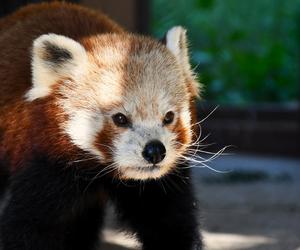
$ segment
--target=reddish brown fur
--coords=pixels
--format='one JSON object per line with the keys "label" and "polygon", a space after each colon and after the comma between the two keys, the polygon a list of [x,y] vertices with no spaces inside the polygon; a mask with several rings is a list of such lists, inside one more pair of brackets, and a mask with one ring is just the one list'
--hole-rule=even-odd
{"label": "reddish brown fur", "polygon": [[99,133],[98,133],[95,146],[104,154],[104,159],[110,161],[112,158],[112,153],[113,141],[116,135],[118,134],[116,130],[116,127],[109,123],[105,124],[104,125],[104,129]]}
{"label": "reddish brown fur", "polygon": [[191,123],[192,137],[192,141],[195,142],[197,140],[199,135],[201,131],[200,130],[200,126],[201,125],[197,124],[198,119],[197,118],[196,99],[195,96],[190,99],[189,105],[191,116]]}
{"label": "reddish brown fur", "polygon": [[174,126],[173,131],[177,136],[177,138],[176,139],[179,144],[175,145],[179,148],[181,148],[181,144],[186,144],[189,143],[188,134],[188,128],[185,128],[180,119],[179,119]]}
{"label": "reddish brown fur", "polygon": [[[0,20],[0,126],[1,138],[0,145],[0,160],[5,156],[15,168],[11,171],[16,170],[21,163],[33,156],[33,150],[39,150],[46,153],[51,157],[68,157],[67,159],[75,159],[84,153],[71,145],[68,138],[62,135],[58,125],[65,121],[67,117],[55,115],[63,112],[55,103],[55,96],[44,98],[30,102],[25,102],[24,95],[32,85],[30,64],[31,60],[31,51],[33,40],[45,33],[54,33],[67,36],[81,43],[89,53],[93,48],[93,38],[88,38],[94,34],[111,33],[121,33],[125,32],[119,26],[104,15],[79,6],[65,3],[46,3],[37,5],[30,5],[7,17]],[[98,135],[104,144],[109,145],[115,135],[109,125]],[[179,121],[175,129],[178,134],[179,143],[186,143],[186,131]],[[194,90],[189,88],[191,96],[190,108],[192,112],[192,122],[196,122],[194,99]],[[97,145],[106,157],[110,156],[109,149]],[[138,50],[139,43],[133,44],[131,49]],[[59,135],[57,137],[48,135]]]}
{"label": "reddish brown fur", "polygon": [[[32,45],[34,39],[45,33],[53,33],[65,35],[78,41],[85,46],[86,50],[90,50],[88,42],[84,42],[85,38],[92,35],[110,32],[111,33],[119,33],[124,32],[119,26],[104,15],[79,6],[65,3],[46,3],[37,5],[30,5],[7,17],[0,20],[0,122],[0,131],[2,131],[0,145],[0,158],[6,157],[16,168],[26,159],[30,158],[33,150],[37,149],[47,153],[53,157],[60,157],[63,153],[78,156],[79,152],[76,151],[63,135],[56,138],[49,136],[60,134],[57,120],[52,120],[46,117],[54,118],[54,114],[59,113],[58,107],[53,104],[53,97],[45,98],[31,102],[25,102],[23,96],[31,86],[31,73],[30,64],[31,58],[30,53]],[[61,122],[66,118],[60,117]]]}

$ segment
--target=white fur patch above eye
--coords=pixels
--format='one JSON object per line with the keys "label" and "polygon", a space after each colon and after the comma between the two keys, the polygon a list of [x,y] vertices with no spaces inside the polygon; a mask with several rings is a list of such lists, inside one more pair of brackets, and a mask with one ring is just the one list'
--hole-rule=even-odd
{"label": "white fur patch above eye", "polygon": [[45,97],[51,93],[51,86],[61,79],[66,78],[78,78],[85,70],[88,61],[86,52],[82,45],[72,39],[61,35],[51,34],[46,34],[37,38],[33,43],[32,56],[32,62],[31,66],[32,70],[32,88],[27,92],[25,96],[28,101],[32,101],[38,98]]}
{"label": "white fur patch above eye", "polygon": [[103,156],[100,151],[96,149],[94,145],[97,133],[100,132],[103,127],[103,122],[101,114],[96,114],[91,111],[82,110],[78,110],[71,116],[65,127],[65,131],[69,136],[74,144],[83,150],[91,153],[103,159]]}

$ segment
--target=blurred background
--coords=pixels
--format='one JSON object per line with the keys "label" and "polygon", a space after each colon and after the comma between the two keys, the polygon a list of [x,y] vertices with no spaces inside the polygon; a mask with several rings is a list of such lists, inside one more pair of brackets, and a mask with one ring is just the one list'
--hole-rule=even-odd
{"label": "blurred background", "polygon": [[[161,39],[167,30],[175,25],[182,25],[187,29],[190,42],[190,50],[191,62],[199,80],[204,85],[203,98],[198,103],[198,114],[201,124],[204,153],[200,156],[205,158],[210,169],[200,164],[193,169],[197,196],[201,205],[201,221],[204,232],[204,239],[208,250],[230,249],[265,250],[271,249],[290,250],[300,250],[300,84],[300,0],[254,0],[248,1],[230,0],[96,0],[72,1],[106,13],[130,31],[148,34]],[[136,244],[132,238],[115,231],[115,225],[109,213],[107,227],[104,234],[107,250],[117,250],[136,249]],[[21,6],[37,1],[2,0],[0,4],[0,16],[5,16]],[[221,154],[214,154],[226,146],[230,146]]]}

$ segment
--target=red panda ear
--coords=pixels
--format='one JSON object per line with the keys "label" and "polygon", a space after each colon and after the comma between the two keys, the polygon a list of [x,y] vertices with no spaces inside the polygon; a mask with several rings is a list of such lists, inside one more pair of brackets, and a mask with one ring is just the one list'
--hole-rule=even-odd
{"label": "red panda ear", "polygon": [[172,28],[167,32],[163,41],[166,46],[173,54],[176,58],[179,64],[183,69],[183,71],[187,80],[188,87],[190,92],[193,97],[195,96],[199,96],[199,84],[195,79],[195,77],[190,65],[189,60],[189,56],[187,40],[186,31],[183,27],[179,26],[176,26]]}
{"label": "red panda ear", "polygon": [[32,71],[32,88],[27,92],[26,96],[27,100],[31,101],[38,98],[46,96],[51,93],[51,86],[59,80],[69,78],[75,78],[82,74],[85,68],[87,61],[87,55],[84,47],[74,40],[61,35],[51,34],[47,34],[41,36],[34,40],[32,52],[32,61],[31,65]]}

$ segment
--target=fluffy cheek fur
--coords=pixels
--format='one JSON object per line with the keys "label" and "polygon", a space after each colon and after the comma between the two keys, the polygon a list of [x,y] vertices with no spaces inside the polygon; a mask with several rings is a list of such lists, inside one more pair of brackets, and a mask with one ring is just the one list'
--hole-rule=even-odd
{"label": "fluffy cheek fur", "polygon": [[178,154],[182,155],[190,145],[192,141],[193,133],[192,131],[191,116],[189,108],[185,107],[182,111],[179,118],[176,122],[174,127],[172,128],[172,132],[176,134],[176,148],[178,152]]}
{"label": "fluffy cheek fur", "polygon": [[98,132],[103,130],[104,125],[103,118],[101,114],[86,110],[78,110],[76,111],[70,112],[68,121],[63,124],[63,128],[65,132],[69,137],[72,143],[78,147],[86,152],[91,154],[97,157],[101,161],[105,160],[105,155],[102,151],[97,148],[97,144],[95,144],[95,139],[97,136]]}
{"label": "fluffy cheek fur", "polygon": [[121,132],[125,129],[121,128],[117,128],[111,123],[107,121],[106,123],[105,121],[103,128],[97,135],[94,142],[94,146],[102,153],[103,157],[102,162],[105,163],[109,163],[114,165],[113,158],[113,154],[115,150],[113,144],[114,139],[116,138],[118,134],[123,133]]}

